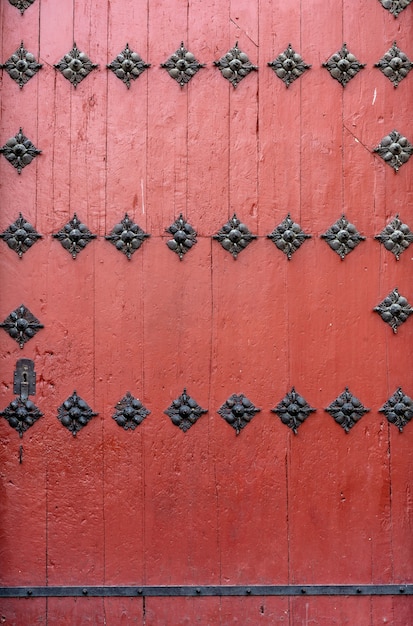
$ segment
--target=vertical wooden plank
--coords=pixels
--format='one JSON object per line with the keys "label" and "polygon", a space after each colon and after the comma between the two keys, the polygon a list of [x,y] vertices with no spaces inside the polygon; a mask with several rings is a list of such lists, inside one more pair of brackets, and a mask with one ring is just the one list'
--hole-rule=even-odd
{"label": "vertical wooden plank", "polygon": [[[46,513],[45,462],[46,449],[39,422],[21,438],[3,418],[0,427],[1,444],[0,451],[0,521],[1,585],[45,584],[46,576],[45,558],[46,542],[45,517]],[[21,259],[2,242],[2,266],[0,272],[1,291],[1,322],[16,308],[23,303],[39,318],[43,315],[44,289],[35,267]],[[2,117],[0,126],[1,146],[23,127],[23,132],[39,149],[38,114],[38,76],[34,77],[22,90],[4,70],[2,80],[3,88],[1,98]],[[1,232],[18,217],[20,212],[36,227],[36,192],[37,158],[19,174],[2,155],[0,165],[1,191]],[[39,53],[38,38],[39,5],[24,17],[7,2],[1,6],[2,32],[1,59],[4,63],[19,47],[22,39],[26,48],[38,58]],[[13,392],[13,375],[17,360],[23,357],[32,359],[37,365],[42,339],[35,338],[23,350],[2,330],[1,345],[1,410],[5,409],[15,396]],[[42,623],[46,601],[40,600],[28,606],[23,602],[11,599],[1,601],[0,613],[2,621],[21,624],[26,615],[31,623]],[[39,395],[34,401],[45,414],[45,407]],[[32,258],[33,263],[42,256],[39,249]]]}
{"label": "vertical wooden plank", "polygon": [[[50,431],[48,477],[48,583],[53,584],[83,584],[87,580],[102,584],[104,571],[103,549],[104,543],[103,508],[101,417],[95,418],[76,439],[57,421],[54,408]],[[56,240],[53,252],[58,260],[53,269],[49,265],[50,285],[48,311],[51,319],[55,320],[57,329],[55,337],[57,354],[64,356],[61,370],[65,374],[56,381],[54,398],[56,408],[75,390],[96,411],[101,412],[94,391],[95,365],[94,340],[95,297],[94,246],[97,242],[92,242],[74,262]],[[93,233],[99,232],[99,217],[104,169],[104,159],[102,139],[105,115],[104,95],[105,87],[93,72],[75,89],[60,73],[56,78],[62,100],[56,102],[55,107],[62,109],[69,138],[69,161],[65,177],[69,179],[67,202],[62,208],[62,220],[67,221],[76,212]],[[62,50],[59,59],[72,47],[74,40],[80,50],[86,52],[94,63],[99,55],[99,37],[106,30],[106,13],[103,9],[83,8],[77,4],[71,18],[68,10],[67,19],[73,19],[73,32],[67,32],[67,48]],[[62,302],[77,302],[77,306],[62,307]],[[53,24],[53,18],[50,24],[45,24],[45,34]]]}
{"label": "vertical wooden plank", "polygon": [[[96,373],[103,410],[104,463],[105,553],[105,579],[108,584],[141,584],[143,579],[144,468],[143,459],[144,423],[135,431],[123,431],[112,418],[116,405],[128,391],[148,406],[144,396],[143,347],[143,260],[148,242],[134,254],[130,261],[110,243],[102,241],[96,261],[96,307],[100,313],[96,320]],[[146,232],[146,185],[147,91],[151,68],[134,81],[129,88],[107,69],[107,91],[104,95],[106,120],[105,137],[107,156],[104,218],[106,235],[124,218],[125,213]],[[147,6],[125,6],[124,2],[114,1],[108,7],[108,47],[106,63],[110,63],[129,44],[130,49],[138,53],[145,62],[149,62],[147,42]],[[105,604],[115,620],[115,607],[119,605],[108,598]]]}
{"label": "vertical wooden plank", "polygon": [[22,599],[0,598],[0,619],[6,624],[12,625],[12,626],[25,623],[29,623],[34,625],[41,624],[45,624],[47,600],[42,598]]}

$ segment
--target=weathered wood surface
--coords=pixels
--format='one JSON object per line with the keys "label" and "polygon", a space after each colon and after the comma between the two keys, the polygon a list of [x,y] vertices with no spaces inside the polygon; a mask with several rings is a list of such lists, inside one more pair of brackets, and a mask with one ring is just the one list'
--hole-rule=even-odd
{"label": "weathered wood surface", "polygon": [[[326,7],[326,2],[264,2],[208,0],[88,3],[77,0],[36,0],[23,16],[5,0],[0,7],[2,64],[21,42],[43,62],[43,68],[22,90],[2,71],[0,145],[20,128],[43,152],[20,176],[0,157],[0,230],[22,213],[44,237],[21,260],[1,242],[1,320],[23,302],[46,327],[21,350],[1,329],[1,410],[11,401],[15,361],[23,356],[34,359],[38,383],[35,401],[45,415],[20,439],[4,420],[0,420],[0,581],[2,585],[255,584],[412,583],[412,425],[401,434],[377,411],[398,386],[413,396],[411,360],[413,321],[409,319],[396,336],[372,309],[395,287],[413,303],[410,249],[397,261],[373,238],[397,212],[413,229],[412,160],[396,173],[371,151],[394,127],[413,141],[411,117],[413,73],[395,89],[374,65],[394,41],[413,60],[411,5],[396,20],[375,0],[348,0]],[[317,598],[196,598],[0,600],[0,614],[7,624],[299,624],[376,626],[379,622],[405,626],[413,621],[413,609],[410,598]],[[126,212],[151,236],[129,261],[103,238]],[[344,213],[367,239],[342,262],[319,236]],[[371,410],[347,436],[323,409],[347,387]],[[75,389],[99,414],[75,439],[56,419],[57,408]],[[258,238],[235,260],[210,238],[235,212]],[[269,410],[294,386],[316,410],[295,435]],[[242,392],[262,409],[238,438],[216,411],[230,394]],[[98,237],[74,261],[52,236],[75,212]],[[289,262],[266,236],[289,212],[311,236]],[[213,65],[236,41],[258,67],[234,90]],[[75,42],[99,66],[74,90],[53,66]],[[160,66],[182,42],[206,65],[182,90]],[[287,89],[266,65],[290,43],[313,67]],[[105,67],[127,43],[152,65],[129,89]],[[320,65],[345,42],[365,67],[344,90]],[[163,412],[184,388],[209,412],[184,435]],[[122,430],[111,417],[115,403],[130,389],[152,412],[134,432]],[[165,230],[181,212],[198,231],[198,242],[182,261],[166,247]],[[22,464],[17,463],[20,443],[24,450]]]}

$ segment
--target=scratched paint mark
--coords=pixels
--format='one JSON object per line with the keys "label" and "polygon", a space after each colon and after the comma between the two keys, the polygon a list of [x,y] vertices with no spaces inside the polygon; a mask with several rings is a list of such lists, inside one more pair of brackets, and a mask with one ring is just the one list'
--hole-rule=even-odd
{"label": "scratched paint mark", "polygon": [[142,213],[144,216],[145,212],[144,193],[144,188],[143,179],[141,179],[141,193],[142,209]]}
{"label": "scratched paint mark", "polygon": [[375,87],[374,91],[372,103],[372,105],[374,105],[376,100],[377,94],[377,90]]}

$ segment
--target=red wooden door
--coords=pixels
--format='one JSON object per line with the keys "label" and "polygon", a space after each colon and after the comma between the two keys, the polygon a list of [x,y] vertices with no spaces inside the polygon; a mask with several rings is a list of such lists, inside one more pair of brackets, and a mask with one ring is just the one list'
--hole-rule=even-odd
{"label": "red wooden door", "polygon": [[[36,394],[28,397],[43,414],[19,439],[15,421],[0,420],[0,622],[7,624],[231,624],[406,625],[413,623],[412,584],[412,424],[401,431],[379,411],[400,387],[399,416],[410,419],[412,319],[400,325],[396,334],[375,310],[394,290],[413,304],[410,247],[397,260],[389,236],[408,245],[409,230],[394,223],[396,216],[413,229],[412,159],[396,170],[374,150],[394,129],[392,155],[409,153],[403,136],[413,142],[411,119],[413,72],[393,87],[394,66],[374,67],[394,43],[412,60],[412,4],[395,16],[388,10],[404,2],[371,0],[261,2],[209,0],[90,3],[79,0],[2,1],[1,64],[22,44],[42,67],[21,89],[3,68],[1,99],[0,228],[12,247],[1,241],[1,412],[14,401],[13,376],[19,358],[33,360],[37,378]],[[126,214],[148,235],[130,259],[106,238]],[[214,64],[236,44],[255,66],[235,89]],[[287,87],[268,65],[290,44],[310,68]],[[203,66],[183,87],[161,66],[182,44]],[[364,67],[344,87],[322,66],[344,44]],[[235,257],[214,237],[235,214],[256,238]],[[127,44],[150,66],[127,87],[118,66],[118,75],[106,68]],[[74,258],[55,236],[75,215],[95,236]],[[347,388],[369,411],[345,434],[342,405],[331,415],[325,411]],[[42,236],[19,259],[9,227],[21,214]],[[197,241],[180,260],[169,228],[180,215],[195,229]],[[97,66],[74,88],[77,66],[66,58],[66,78],[55,66],[75,44]],[[294,433],[272,410],[284,399],[292,420],[298,409],[292,388],[314,409]],[[291,235],[277,230],[280,249],[267,237],[289,215],[308,237],[287,260]],[[352,250],[353,233],[341,225],[339,244],[333,228],[333,246],[349,252],[343,260],[322,236],[344,215],[364,239]],[[23,304],[44,325],[31,339],[9,315]],[[19,128],[41,153],[17,172]],[[164,413],[176,399],[174,422],[195,414],[183,390],[206,412],[185,432]],[[76,424],[85,407],[73,398],[73,390],[96,414],[74,437],[66,426]],[[128,391],[151,413],[145,416],[136,402],[115,421],[115,408]],[[410,305],[386,302],[380,308],[390,322]],[[261,411],[255,414],[239,398],[231,403],[232,394],[242,395]],[[356,585],[361,591],[340,595],[336,585]],[[138,416],[133,428],[124,428],[129,413]],[[173,595],[172,586],[188,586],[182,597]],[[380,241],[374,238],[391,222],[394,226]],[[27,340],[21,348],[6,328]],[[137,591],[124,598],[119,590],[127,586]],[[351,416],[358,407],[356,401],[344,410]],[[224,404],[229,422],[217,412]],[[238,595],[225,595],[229,585]],[[317,584],[324,595],[313,595]]]}

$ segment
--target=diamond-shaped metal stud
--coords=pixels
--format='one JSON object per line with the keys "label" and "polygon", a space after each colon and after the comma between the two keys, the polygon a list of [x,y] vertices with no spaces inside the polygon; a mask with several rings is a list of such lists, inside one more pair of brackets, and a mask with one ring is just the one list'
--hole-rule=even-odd
{"label": "diamond-shaped metal stud", "polygon": [[192,397],[188,395],[186,389],[184,389],[182,394],[176,398],[168,408],[163,412],[171,418],[172,423],[185,432],[194,425],[201,415],[207,413],[207,409],[203,409]]}
{"label": "diamond-shaped metal stud", "polygon": [[181,42],[181,47],[176,50],[165,62],[161,64],[161,67],[167,70],[168,74],[181,85],[181,87],[188,83],[191,79],[199,70],[205,66],[205,65],[198,62],[193,54],[186,49],[183,42]]}
{"label": "diamond-shaped metal stud", "polygon": [[19,175],[23,168],[30,164],[37,155],[41,153],[41,150],[37,149],[34,145],[23,133],[21,127],[18,133],[9,139],[4,146],[0,148],[0,151],[5,157],[17,170]]}
{"label": "diamond-shaped metal stud", "polygon": [[306,71],[311,68],[311,65],[307,65],[299,54],[292,48],[291,44],[288,44],[287,49],[267,65],[272,68],[277,76],[284,82],[287,88]]}
{"label": "diamond-shaped metal stud", "polygon": [[364,407],[360,401],[351,393],[347,387],[346,387],[344,392],[340,395],[325,409],[345,431],[346,433],[362,418],[364,414],[370,411],[370,409]]}
{"label": "diamond-shaped metal stud", "polygon": [[390,325],[394,333],[397,333],[398,327],[404,323],[413,312],[413,309],[410,305],[405,297],[400,295],[396,287],[392,292],[390,292],[386,298],[376,306],[373,310],[379,314],[383,320]]}
{"label": "diamond-shaped metal stud", "polygon": [[399,219],[399,215],[395,215],[397,216],[382,230],[380,234],[375,236],[384,246],[388,250],[394,254],[397,260],[399,260],[400,256],[409,246],[413,241],[413,234],[408,225],[404,223]]}
{"label": "diamond-shaped metal stud", "polygon": [[384,413],[389,423],[393,424],[402,432],[407,423],[413,418],[413,399],[403,393],[401,386],[396,391],[384,404],[378,411]]}
{"label": "diamond-shaped metal stud", "polygon": [[293,254],[304,242],[307,238],[311,238],[311,235],[304,233],[299,224],[292,220],[289,213],[287,216],[267,237],[272,240],[276,247],[287,255],[288,260],[290,260]]}
{"label": "diamond-shaped metal stud", "polygon": [[81,223],[76,214],[68,223],[62,227],[63,228],[52,236],[58,239],[63,247],[71,254],[73,259],[75,259],[78,253],[84,249],[92,239],[96,238],[96,235],[91,233],[85,224]]}
{"label": "diamond-shaped metal stud", "polygon": [[226,54],[217,61],[214,61],[214,65],[220,69],[222,76],[230,82],[235,87],[252,71],[258,70],[258,66],[252,64],[249,59],[246,53],[242,52],[238,47],[238,42],[236,42],[235,47],[230,49]]}
{"label": "diamond-shaped metal stud", "polygon": [[410,4],[412,0],[379,0],[382,6],[392,14],[393,14],[395,18]]}
{"label": "diamond-shaped metal stud", "polygon": [[10,426],[18,432],[20,437],[43,415],[38,408],[32,401],[23,399],[17,396],[3,411],[0,411],[0,416],[4,417],[8,422]]}
{"label": "diamond-shaped metal stud", "polygon": [[292,388],[275,408],[270,409],[279,416],[283,424],[287,425],[296,435],[298,428],[307,418],[311,413],[316,411],[316,409],[311,407],[302,396],[297,393],[294,387]]}
{"label": "diamond-shaped metal stud", "polygon": [[62,425],[68,429],[74,436],[85,426],[86,426],[93,417],[98,415],[98,413],[94,412],[86,402],[74,391],[72,395],[68,397],[58,409],[58,414],[57,416]]}
{"label": "diamond-shaped metal stud", "polygon": [[345,256],[351,252],[362,240],[366,240],[364,236],[360,235],[355,226],[346,219],[344,215],[324,233],[321,238],[325,239],[329,246],[344,260]]}
{"label": "diamond-shaped metal stud", "polygon": [[257,236],[252,234],[251,233],[245,224],[240,222],[235,213],[233,216],[226,224],[224,224],[217,234],[213,235],[213,239],[218,240],[222,247],[233,255],[234,259],[236,259],[239,253],[243,250],[250,244],[252,240],[257,238]]}
{"label": "diamond-shaped metal stud", "polygon": [[9,3],[13,6],[20,10],[21,14],[23,14],[25,10],[33,4],[35,0],[9,0]]}
{"label": "diamond-shaped metal stud", "polygon": [[327,62],[322,64],[329,72],[331,76],[339,82],[344,87],[361,69],[365,67],[365,64],[360,64],[356,57],[348,51],[346,44],[345,42],[341,49],[332,55]]}
{"label": "diamond-shaped metal stud", "polygon": [[170,225],[165,231],[169,233],[174,237],[166,242],[168,247],[177,254],[181,260],[186,253],[191,249],[193,245],[197,243],[197,238],[196,240],[197,233],[189,223],[183,218],[181,213],[177,220]]}
{"label": "diamond-shaped metal stud", "polygon": [[64,77],[76,88],[79,83],[94,69],[98,67],[98,65],[92,63],[87,54],[81,51],[77,47],[75,42],[73,47],[54,67],[61,72]]}
{"label": "diamond-shaped metal stud", "polygon": [[23,255],[41,236],[29,222],[25,220],[21,212],[18,218],[0,234],[0,238],[4,240],[10,248],[16,252],[21,259]]}
{"label": "diamond-shaped metal stud", "polygon": [[30,340],[38,331],[44,327],[34,315],[22,304],[21,306],[12,311],[4,321],[0,325],[19,345],[23,349],[24,344]]}
{"label": "diamond-shaped metal stud", "polygon": [[124,219],[119,223],[114,226],[110,234],[104,237],[109,241],[121,252],[127,256],[128,260],[130,260],[132,255],[139,249],[146,238],[150,237],[150,235],[146,233],[135,223],[130,218],[126,212]]}
{"label": "diamond-shaped metal stud", "polygon": [[143,420],[150,414],[149,410],[145,408],[141,401],[137,398],[133,397],[129,391],[128,391],[124,397],[115,405],[115,412],[112,417],[120,427],[122,427],[126,430],[133,430],[142,423]]}
{"label": "diamond-shaped metal stud", "polygon": [[130,49],[127,42],[125,49],[121,51],[113,61],[107,66],[118,78],[124,82],[128,89],[130,88],[130,82],[137,79],[150,65],[143,61],[139,54]]}
{"label": "diamond-shaped metal stud", "polygon": [[373,150],[387,163],[396,171],[405,163],[408,161],[413,153],[413,147],[410,143],[407,138],[400,134],[397,130],[394,130],[383,138],[378,146]]}
{"label": "diamond-shaped metal stud", "polygon": [[26,50],[22,40],[20,47],[10,57],[1,67],[6,70],[9,75],[19,86],[21,88],[35,75],[42,66],[43,65],[37,63],[34,55]]}
{"label": "diamond-shaped metal stud", "polygon": [[384,75],[393,83],[394,87],[397,87],[402,80],[408,75],[413,66],[412,62],[409,59],[406,54],[401,51],[394,42],[392,47],[388,50],[375,66],[379,68]]}
{"label": "diamond-shaped metal stud", "polygon": [[249,423],[256,413],[260,411],[244,394],[233,394],[224,403],[217,412],[235,429],[237,435],[239,435],[240,431]]}

